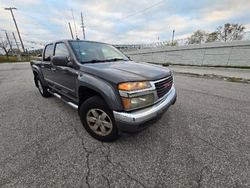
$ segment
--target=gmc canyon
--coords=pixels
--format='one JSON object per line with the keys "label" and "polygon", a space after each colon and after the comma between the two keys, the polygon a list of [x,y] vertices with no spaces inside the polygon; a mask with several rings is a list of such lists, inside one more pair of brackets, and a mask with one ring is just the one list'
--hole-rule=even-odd
{"label": "gmc canyon", "polygon": [[43,97],[48,97],[52,95],[62,100],[74,108],[77,109],[82,123],[89,134],[100,141],[112,141],[118,138],[120,132],[135,132],[143,129],[148,126],[146,122],[160,115],[176,101],[176,92],[172,72],[163,67],[145,63],[136,63],[113,46],[108,44],[97,42],[77,40],[62,40],[45,45],[43,52],[42,59],[31,61],[31,65],[34,76],[34,81],[36,86]]}

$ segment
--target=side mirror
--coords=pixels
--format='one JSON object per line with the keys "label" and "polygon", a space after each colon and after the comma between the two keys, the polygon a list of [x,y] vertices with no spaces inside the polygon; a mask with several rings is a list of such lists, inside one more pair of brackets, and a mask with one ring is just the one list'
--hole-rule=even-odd
{"label": "side mirror", "polygon": [[56,56],[52,57],[52,63],[57,66],[68,66],[69,62],[68,57],[66,56]]}

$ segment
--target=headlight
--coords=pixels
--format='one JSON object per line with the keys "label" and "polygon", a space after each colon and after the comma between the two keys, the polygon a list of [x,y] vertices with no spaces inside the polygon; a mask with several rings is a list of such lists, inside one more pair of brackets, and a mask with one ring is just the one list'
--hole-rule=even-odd
{"label": "headlight", "polygon": [[150,94],[149,94],[137,97],[129,98],[122,97],[122,99],[123,105],[126,110],[130,110],[135,109],[142,107],[147,106],[154,103],[154,94],[152,93]]}
{"label": "headlight", "polygon": [[137,90],[146,89],[152,87],[149,81],[148,83],[147,81],[145,82],[132,82],[122,83],[118,85],[118,89],[124,91],[130,91]]}

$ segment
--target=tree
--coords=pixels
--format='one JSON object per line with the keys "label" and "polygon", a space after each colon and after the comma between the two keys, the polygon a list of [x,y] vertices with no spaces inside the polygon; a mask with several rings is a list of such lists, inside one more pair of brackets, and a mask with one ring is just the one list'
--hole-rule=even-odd
{"label": "tree", "polygon": [[214,42],[218,40],[218,34],[215,30],[215,32],[209,33],[207,37],[206,42]]}
{"label": "tree", "polygon": [[167,46],[178,46],[178,41],[176,40],[172,40],[174,41],[168,41],[164,44]]}
{"label": "tree", "polygon": [[191,37],[188,38],[188,44],[201,44],[201,43],[206,41],[208,34],[206,31],[200,30],[198,30],[192,34]]}
{"label": "tree", "polygon": [[4,54],[7,58],[8,59],[10,55],[14,55],[19,53],[19,50],[14,48],[12,47],[14,47],[14,43],[13,38],[11,38],[13,39],[9,38],[9,42],[7,38],[8,37],[3,36],[2,37],[0,33],[0,49],[2,49],[4,53]]}
{"label": "tree", "polygon": [[227,23],[223,25],[225,26],[219,26],[217,29],[216,34],[217,32],[217,37],[219,41],[223,41],[228,42],[226,41],[241,40],[243,38],[243,34],[244,34],[245,27],[239,24],[233,24]]}
{"label": "tree", "polygon": [[10,49],[9,50],[9,45],[7,40],[3,40],[3,38],[0,42],[0,48],[4,50],[2,51],[4,51],[7,58],[8,58]]}

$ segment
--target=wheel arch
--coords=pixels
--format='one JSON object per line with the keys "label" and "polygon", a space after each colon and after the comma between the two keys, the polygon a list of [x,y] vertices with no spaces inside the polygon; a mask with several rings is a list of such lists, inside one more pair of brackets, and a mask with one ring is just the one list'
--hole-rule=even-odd
{"label": "wheel arch", "polygon": [[92,77],[87,78],[87,76],[84,76],[84,80],[85,79],[83,82],[82,77],[79,81],[78,94],[79,107],[86,99],[95,95],[99,95],[105,102],[111,110],[122,110],[123,108],[121,102],[120,97],[113,87],[108,83],[100,79],[94,78],[90,78]]}
{"label": "wheel arch", "polygon": [[35,86],[38,87],[37,77],[39,76],[38,72],[34,70],[33,71],[34,78]]}
{"label": "wheel arch", "polygon": [[47,82],[45,80],[40,68],[36,65],[33,64],[32,67],[32,71],[34,76],[34,80],[37,87],[37,85],[36,76],[40,76],[38,77],[40,78],[42,83],[46,86],[47,86]]}

